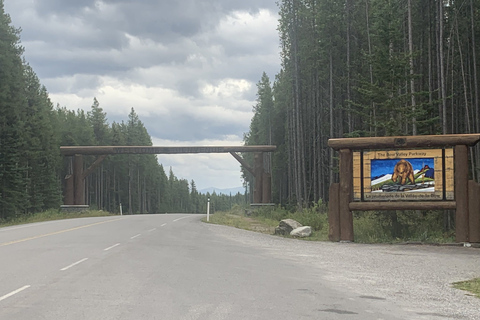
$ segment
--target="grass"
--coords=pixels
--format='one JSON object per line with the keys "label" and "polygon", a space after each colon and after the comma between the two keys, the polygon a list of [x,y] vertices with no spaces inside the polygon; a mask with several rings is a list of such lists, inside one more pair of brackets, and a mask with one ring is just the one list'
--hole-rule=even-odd
{"label": "grass", "polygon": [[[273,234],[275,227],[278,223],[278,221],[267,218],[261,218],[249,217],[245,215],[242,211],[240,207],[237,207],[227,212],[214,212],[216,213],[209,216],[209,223],[229,226],[241,229],[259,232],[269,234]],[[206,222],[206,218],[203,218],[202,221]]]}
{"label": "grass", "polygon": [[471,280],[459,282],[454,283],[453,286],[454,288],[470,292],[471,293],[475,296],[479,298],[480,298],[480,278],[476,278]]}
{"label": "grass", "polygon": [[376,212],[372,211],[368,212],[354,213],[354,226],[355,242],[362,243],[390,243],[409,242],[432,243],[451,243],[455,242],[455,236],[453,231],[449,232],[445,232],[443,228],[443,211],[431,211],[424,213],[412,210],[406,210],[404,211],[394,211]]}
{"label": "grass", "polygon": [[51,209],[46,211],[26,216],[22,216],[4,221],[0,221],[0,228],[9,226],[47,221],[67,219],[86,217],[92,217],[109,216],[114,214],[99,210],[90,210],[81,212],[69,213]]}
{"label": "grass", "polygon": [[[443,211],[433,211],[423,212],[411,210],[406,211],[372,212],[355,212],[353,216],[355,243],[400,243],[404,242],[427,243],[455,243],[454,231],[444,232],[443,227]],[[280,207],[274,207],[260,208],[253,210],[249,208],[247,209],[237,206],[227,212],[218,212],[211,216],[211,223],[232,226],[238,228],[272,234],[280,220],[290,218],[299,222],[303,225],[312,226],[313,235],[303,240],[328,241],[328,209],[323,203],[319,203],[310,208],[297,213]],[[246,215],[247,210],[252,214]]]}
{"label": "grass", "polygon": [[[236,205],[233,209],[227,212],[217,212],[210,216],[210,223],[224,225],[246,230],[270,234],[274,234],[275,228],[279,223],[280,220],[290,218],[294,219],[304,225],[308,225],[312,227],[312,235],[307,238],[299,238],[303,240],[318,241],[324,241],[328,240],[328,226],[326,223],[327,219],[326,214],[317,213],[313,214],[309,210],[305,210],[301,213],[292,213],[280,208],[261,208],[254,211],[249,215],[246,215],[246,209]],[[206,222],[206,217],[201,220]],[[284,237],[290,238],[289,235]]]}

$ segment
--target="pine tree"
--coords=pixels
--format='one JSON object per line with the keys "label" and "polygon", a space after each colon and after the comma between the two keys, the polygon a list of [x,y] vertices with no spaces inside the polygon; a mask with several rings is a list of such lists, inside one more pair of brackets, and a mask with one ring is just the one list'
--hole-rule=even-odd
{"label": "pine tree", "polygon": [[19,38],[20,30],[13,27],[9,16],[4,10],[3,0],[0,0],[0,111],[0,219],[5,219],[25,212],[28,207],[28,198],[24,193],[26,185],[25,174],[26,169],[23,165],[21,157],[21,150],[25,148],[24,121],[24,114],[26,106],[26,100],[23,94],[25,86],[21,56],[23,52]]}
{"label": "pine tree", "polygon": [[60,193],[59,172],[60,162],[61,158],[59,150],[59,134],[54,126],[55,122],[53,107],[45,87],[41,86],[39,80],[31,67],[27,64],[24,66],[25,74],[27,105],[25,116],[25,124],[24,131],[26,143],[22,156],[26,169],[27,189],[27,193],[29,201],[29,211],[33,213],[52,208],[57,208],[60,204],[61,197]]}
{"label": "pine tree", "polygon": [[94,135],[97,145],[111,145],[111,140],[109,127],[107,121],[106,114],[100,106],[98,101],[95,97],[92,105],[91,110],[87,113],[87,117],[93,130]]}

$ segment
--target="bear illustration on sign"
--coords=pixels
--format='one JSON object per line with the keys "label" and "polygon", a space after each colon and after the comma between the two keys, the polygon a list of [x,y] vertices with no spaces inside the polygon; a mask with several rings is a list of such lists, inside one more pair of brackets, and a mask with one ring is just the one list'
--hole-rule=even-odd
{"label": "bear illustration on sign", "polygon": [[409,181],[409,184],[415,184],[414,172],[412,164],[408,161],[404,159],[401,159],[403,160],[398,161],[395,166],[393,172],[392,178],[391,178],[396,184],[398,181],[401,177],[400,184],[403,185],[407,184],[407,177]]}

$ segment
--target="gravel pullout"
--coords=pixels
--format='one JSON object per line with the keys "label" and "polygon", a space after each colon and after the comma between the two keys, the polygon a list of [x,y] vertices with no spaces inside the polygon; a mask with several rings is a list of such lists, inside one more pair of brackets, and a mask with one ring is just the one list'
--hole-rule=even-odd
{"label": "gravel pullout", "polygon": [[480,249],[474,248],[415,245],[376,245],[348,243],[310,242],[273,236],[217,225],[209,225],[211,231],[219,235],[263,250],[268,254],[280,259],[286,259],[304,264],[313,269],[321,278],[342,290],[357,294],[359,299],[384,299],[407,311],[415,312],[421,319],[480,319],[480,299],[452,287],[453,282],[480,277]]}

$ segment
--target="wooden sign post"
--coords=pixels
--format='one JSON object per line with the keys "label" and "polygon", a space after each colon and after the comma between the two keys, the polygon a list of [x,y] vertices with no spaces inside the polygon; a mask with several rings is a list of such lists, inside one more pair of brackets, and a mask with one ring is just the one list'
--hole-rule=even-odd
{"label": "wooden sign post", "polygon": [[[480,134],[460,134],[454,135],[381,137],[329,139],[328,145],[340,153],[339,183],[332,183],[329,193],[329,240],[334,241],[354,241],[352,211],[383,210],[406,210],[455,209],[456,242],[480,242],[480,185],[468,177],[468,147],[474,146],[480,139]],[[412,164],[416,165],[415,171]]]}

